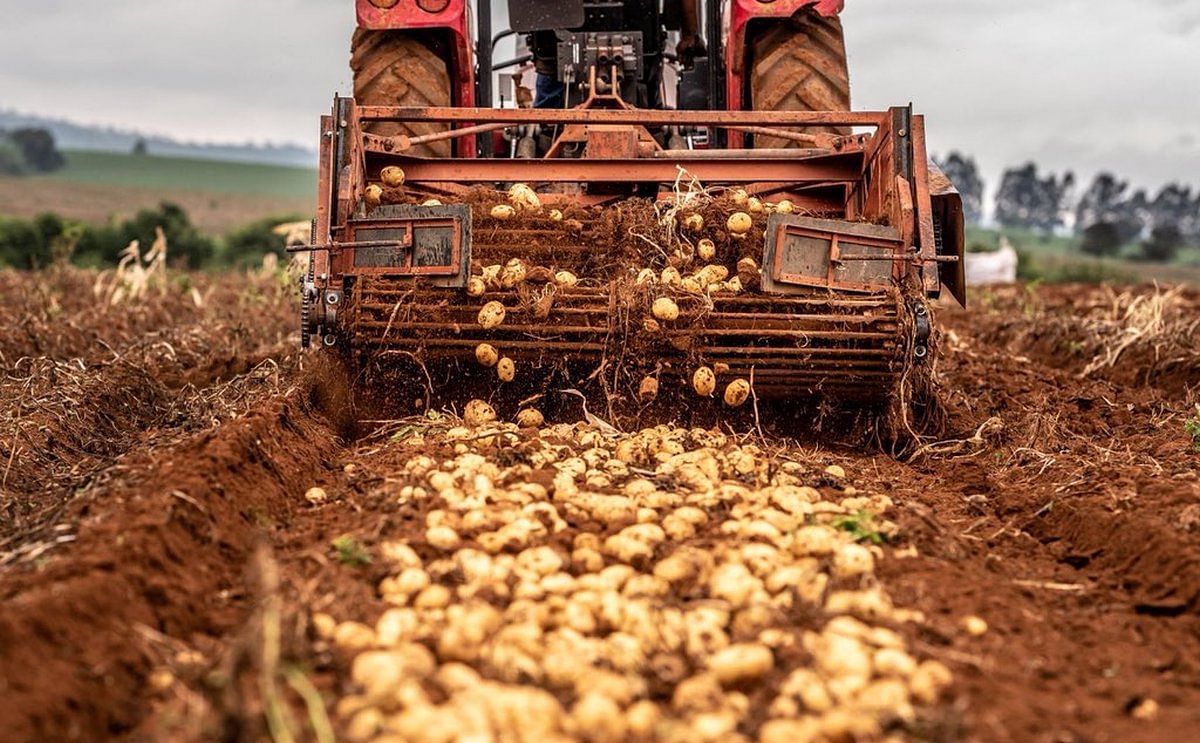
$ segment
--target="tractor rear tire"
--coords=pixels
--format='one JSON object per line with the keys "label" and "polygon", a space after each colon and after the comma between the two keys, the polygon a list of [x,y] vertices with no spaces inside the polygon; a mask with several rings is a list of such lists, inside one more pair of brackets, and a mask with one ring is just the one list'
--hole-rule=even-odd
{"label": "tractor rear tire", "polygon": [[[810,10],[795,19],[774,25],[754,40],[750,84],[750,108],[759,111],[848,111],[850,107],[850,87],[843,29],[839,18],[822,16]],[[803,147],[805,143],[757,134],[754,141],[757,148]],[[850,133],[848,129],[838,128],[808,129],[846,135]]]}
{"label": "tractor rear tire", "polygon": [[[452,105],[451,82],[447,61],[437,47],[426,43],[409,32],[393,30],[367,30],[359,28],[353,35],[351,53],[351,67],[354,78],[354,97],[359,105],[422,107],[434,106],[447,107]],[[406,135],[420,136],[446,130],[446,124],[414,124],[378,123],[365,127],[368,132],[382,136]],[[414,146],[410,152],[420,156],[447,157],[451,155],[451,140],[442,140]]]}

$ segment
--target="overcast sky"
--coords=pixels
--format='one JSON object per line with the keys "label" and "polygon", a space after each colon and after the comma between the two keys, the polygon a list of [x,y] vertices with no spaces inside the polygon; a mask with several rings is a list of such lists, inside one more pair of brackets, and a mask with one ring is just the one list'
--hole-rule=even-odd
{"label": "overcast sky", "polygon": [[[1106,167],[1149,187],[1172,179],[1200,185],[1200,0],[847,0],[845,19],[855,108],[873,108],[911,101],[928,116],[932,148],[940,152],[956,147],[976,156],[992,182],[1002,167],[1031,158],[1050,169],[1072,168],[1084,176]],[[353,0],[45,0],[0,0],[0,107],[138,129],[201,141],[265,140],[313,143],[319,114],[328,107],[333,91],[349,91],[348,45],[353,23]]]}

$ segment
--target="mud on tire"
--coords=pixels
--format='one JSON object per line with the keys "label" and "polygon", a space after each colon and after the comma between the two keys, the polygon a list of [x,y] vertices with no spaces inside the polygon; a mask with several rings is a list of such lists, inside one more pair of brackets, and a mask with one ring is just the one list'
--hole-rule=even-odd
{"label": "mud on tire", "polygon": [[[823,17],[811,10],[791,20],[776,24],[763,32],[753,41],[749,95],[752,109],[763,111],[848,111],[850,107],[850,87],[842,23],[837,17]],[[755,138],[755,148],[799,147],[802,143],[758,134]],[[833,133],[848,134],[849,129],[827,128]]]}
{"label": "mud on tire", "polygon": [[[420,106],[452,106],[450,74],[447,63],[436,42],[427,43],[406,31],[382,30],[368,30],[359,28],[354,33],[351,50],[351,67],[354,78],[354,98],[363,105]],[[367,131],[382,136],[404,135],[419,136],[445,130],[446,124],[419,124],[411,125],[388,123],[371,125]],[[451,154],[450,139],[415,146],[412,151],[414,155],[445,157]]]}

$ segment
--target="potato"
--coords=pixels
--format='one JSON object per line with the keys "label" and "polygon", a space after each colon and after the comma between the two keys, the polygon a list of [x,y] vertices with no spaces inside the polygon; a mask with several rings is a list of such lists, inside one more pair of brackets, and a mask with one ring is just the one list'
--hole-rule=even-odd
{"label": "potato", "polygon": [[541,203],[539,198],[532,188],[525,184],[521,183],[517,183],[510,187],[508,194],[511,204],[518,210],[536,212],[541,209]]}
{"label": "potato", "polygon": [[397,166],[386,166],[381,171],[381,180],[386,186],[394,188],[402,186],[405,181],[405,173],[403,169]]}
{"label": "potato", "polygon": [[[489,424],[497,420],[497,416],[496,411],[487,402],[478,399],[474,399],[468,402],[464,410],[463,419],[467,425],[473,428],[478,428]],[[431,485],[433,481],[431,478]]]}
{"label": "potato", "polygon": [[497,264],[482,267],[481,277],[486,286],[493,288],[499,288],[500,284],[500,274],[504,267]]}
{"label": "potato", "polygon": [[481,277],[472,277],[467,281],[466,293],[472,297],[482,297],[486,292],[487,286],[485,280]]}
{"label": "potato", "polygon": [[549,212],[549,217],[552,221],[557,222],[562,222],[564,214],[558,209],[551,209]]}
{"label": "potato", "polygon": [[506,315],[506,309],[499,301],[490,301],[481,308],[477,318],[480,325],[485,329],[492,329],[498,327],[504,322]]}
{"label": "potato", "polygon": [[708,367],[700,367],[694,373],[692,379],[692,384],[693,388],[697,394],[703,397],[709,397],[713,394],[716,384],[716,376],[712,369]]}
{"label": "potato", "polygon": [[682,282],[682,278],[679,271],[675,268],[670,266],[663,269],[660,278],[660,283],[666,286],[671,286],[678,287]]}
{"label": "potato", "polygon": [[741,643],[732,645],[716,652],[709,660],[708,667],[722,685],[730,685],[743,681],[760,678],[770,673],[774,667],[774,658],[770,649],[757,643]]}
{"label": "potato", "polygon": [[505,383],[513,381],[515,377],[515,363],[511,358],[503,357],[497,362],[497,374],[500,380]]}
{"label": "potato", "polygon": [[527,268],[524,262],[519,259],[514,258],[507,263],[502,270],[499,277],[501,288],[506,289],[512,289],[524,282],[527,276]]}
{"label": "potato", "polygon": [[755,197],[750,197],[747,202],[747,211],[753,214],[759,214],[764,212],[764,206],[762,201]]}
{"label": "potato", "polygon": [[749,193],[744,189],[738,188],[731,191],[730,194],[734,203],[739,206],[746,205],[749,199]]}
{"label": "potato", "polygon": [[725,404],[731,407],[738,407],[745,403],[749,396],[751,390],[749,382],[743,379],[735,379],[726,388],[724,395],[724,400]]}
{"label": "potato", "polygon": [[323,488],[317,487],[310,487],[305,494],[305,498],[311,505],[320,505],[325,503],[328,499],[327,493]]}
{"label": "potato", "polygon": [[858,544],[848,544],[840,546],[834,553],[833,562],[833,575],[840,578],[850,578],[872,573],[874,569],[874,557],[868,548]]}
{"label": "potato", "polygon": [[753,221],[749,214],[739,211],[731,215],[727,222],[727,228],[734,236],[744,236],[749,232],[753,225]]}
{"label": "potato", "polygon": [[426,541],[429,545],[443,551],[448,551],[456,549],[462,542],[456,531],[448,526],[434,526],[427,530],[425,535]]}
{"label": "potato", "polygon": [[700,240],[697,246],[697,256],[704,261],[710,261],[716,256],[716,245],[711,239],[705,238]]}
{"label": "potato", "polygon": [[682,280],[680,286],[683,291],[694,294],[699,294],[703,292],[707,282],[695,277],[688,277],[683,279]]}
{"label": "potato", "polygon": [[971,615],[964,617],[961,621],[961,625],[964,631],[969,635],[973,637],[978,637],[987,633],[989,628],[987,622],[979,616]]}
{"label": "potato", "polygon": [[544,417],[542,413],[535,409],[530,408],[519,411],[517,417],[517,423],[520,428],[540,428],[544,423]]}
{"label": "potato", "polygon": [[925,704],[931,704],[936,703],[943,690],[952,682],[952,675],[949,669],[940,662],[929,660],[920,664],[910,679],[910,689],[914,698],[919,702]]}
{"label": "potato", "polygon": [[652,401],[657,397],[659,386],[657,379],[648,376],[642,379],[639,388],[639,398],[644,402],[648,402]]}
{"label": "potato", "polygon": [[679,308],[673,299],[666,297],[660,297],[653,302],[652,311],[655,318],[664,321],[674,321],[678,319],[680,313]]}
{"label": "potato", "polygon": [[364,194],[364,198],[367,205],[372,207],[377,206],[381,203],[383,192],[382,188],[374,183],[366,187]]}
{"label": "potato", "polygon": [[422,203],[422,206],[429,207],[434,207],[443,205],[440,200],[435,198],[431,198]]}
{"label": "potato", "polygon": [[493,207],[490,211],[490,217],[499,221],[506,221],[512,218],[516,213],[514,208],[507,204],[500,204]]}
{"label": "potato", "polygon": [[657,283],[658,277],[655,271],[649,268],[644,268],[638,274],[635,283],[638,285],[651,285]]}
{"label": "potato", "polygon": [[692,232],[698,232],[702,230],[705,224],[703,216],[697,213],[693,213],[686,216],[683,221],[683,224],[686,229]]}
{"label": "potato", "polygon": [[567,288],[571,288],[577,286],[578,282],[578,277],[574,274],[572,272],[563,270],[555,273],[554,278],[555,284],[560,287]]}
{"label": "potato", "polygon": [[482,343],[477,346],[475,350],[475,355],[478,363],[485,367],[490,368],[496,365],[499,359],[499,355],[497,349],[493,346],[486,343]]}
{"label": "potato", "polygon": [[781,214],[792,214],[794,211],[794,204],[789,200],[785,199],[778,202],[775,206],[775,211]]}

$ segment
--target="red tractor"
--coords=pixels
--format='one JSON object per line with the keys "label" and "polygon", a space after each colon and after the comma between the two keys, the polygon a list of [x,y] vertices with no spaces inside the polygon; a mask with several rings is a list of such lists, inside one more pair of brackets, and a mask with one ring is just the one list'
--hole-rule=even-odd
{"label": "red tractor", "polygon": [[[839,16],[845,0],[735,0],[731,2],[668,0],[660,11],[660,2],[509,2],[511,28],[494,35],[490,2],[478,2],[478,36],[473,34],[470,8],[466,0],[357,0],[358,28],[353,38],[351,65],[354,75],[354,98],[360,105],[489,107],[495,104],[491,73],[535,61],[532,53],[496,64],[492,54],[498,41],[519,32],[538,40],[558,29],[583,29],[590,32],[632,32],[648,60],[642,72],[652,80],[663,59],[679,60],[663,46],[664,30],[678,31],[686,42],[689,36],[704,37],[705,57],[686,59],[688,69],[680,75],[679,106],[697,110],[848,111],[851,103],[844,38]],[[424,154],[449,155],[449,141],[417,149]],[[785,140],[760,139],[760,145],[780,146]]]}
{"label": "red tractor", "polygon": [[[907,107],[851,113],[839,0],[538,0],[509,3],[508,28],[494,34],[490,4],[481,0],[473,16],[464,0],[358,0],[358,28],[353,42],[354,98],[339,98],[322,123],[318,215],[302,306],[302,342],[315,338],[363,370],[409,365],[428,394],[479,375],[538,394],[538,367],[566,387],[598,386],[611,400],[637,400],[662,379],[691,380],[704,395],[708,377],[760,396],[892,401],[928,363],[933,331],[929,300],[946,289],[963,302],[961,201],[926,155],[924,118]],[[534,90],[499,103],[492,89],[495,71],[535,68]],[[494,63],[495,44],[519,34],[529,53]]]}

